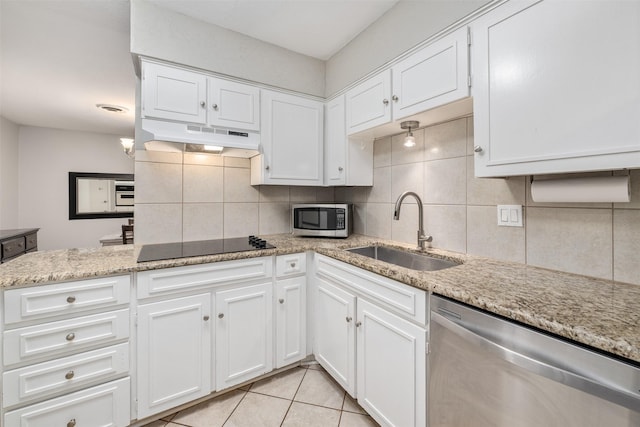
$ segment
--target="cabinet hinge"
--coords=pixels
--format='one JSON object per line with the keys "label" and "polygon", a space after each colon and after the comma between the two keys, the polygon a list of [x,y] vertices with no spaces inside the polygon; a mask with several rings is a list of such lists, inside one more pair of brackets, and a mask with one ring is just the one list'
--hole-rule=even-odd
{"label": "cabinet hinge", "polygon": [[470,27],[467,27],[467,45],[470,46],[471,46],[472,42],[471,37],[471,31]]}
{"label": "cabinet hinge", "polygon": [[425,350],[426,354],[429,354],[430,352],[429,342],[426,342],[425,346]]}
{"label": "cabinet hinge", "polygon": [[468,83],[467,81],[468,87],[470,87],[472,86],[472,78],[469,74],[468,79]]}

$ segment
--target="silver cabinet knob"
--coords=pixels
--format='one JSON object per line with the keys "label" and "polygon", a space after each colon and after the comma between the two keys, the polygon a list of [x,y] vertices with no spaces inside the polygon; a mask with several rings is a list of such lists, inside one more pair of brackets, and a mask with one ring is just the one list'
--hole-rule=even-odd
{"label": "silver cabinet knob", "polygon": [[214,110],[218,110],[218,105],[216,104],[212,104],[212,109]]}
{"label": "silver cabinet knob", "polygon": [[203,318],[204,321],[208,321],[210,318],[211,317],[207,315],[206,314]]}
{"label": "silver cabinet knob", "polygon": [[206,103],[203,101],[200,103],[201,107],[205,108],[206,107]]}
{"label": "silver cabinet knob", "polygon": [[72,296],[68,296],[66,300],[70,304],[75,302],[76,301],[76,297]]}
{"label": "silver cabinet knob", "polygon": [[73,341],[75,339],[75,335],[74,333],[70,333],[66,335],[66,340],[69,341]]}
{"label": "silver cabinet knob", "polygon": [[224,318],[224,314],[223,313],[219,313],[218,316],[219,320],[220,319]]}
{"label": "silver cabinet knob", "polygon": [[76,425],[76,420],[74,419],[72,419],[68,421],[67,426],[68,427],[75,427]]}
{"label": "silver cabinet knob", "polygon": [[346,322],[350,322],[352,321],[352,317],[348,316],[346,318]]}
{"label": "silver cabinet knob", "polygon": [[268,164],[266,167],[265,165],[265,170],[269,171],[270,170],[270,166]]}
{"label": "silver cabinet knob", "polygon": [[481,146],[477,145],[475,146],[474,147],[474,152],[479,153],[483,151],[483,148]]}
{"label": "silver cabinet knob", "polygon": [[399,99],[397,95],[393,95],[392,98],[393,101],[396,102],[399,100]]}
{"label": "silver cabinet knob", "polygon": [[383,99],[383,101],[382,101],[385,106],[389,104],[389,100],[387,99]]}
{"label": "silver cabinet knob", "polygon": [[73,370],[70,371],[65,374],[65,379],[69,380],[73,378],[74,376],[75,375]]}
{"label": "silver cabinet knob", "polygon": [[341,167],[338,167],[338,171],[342,172],[344,170],[343,167],[339,166]]}
{"label": "silver cabinet knob", "polygon": [[357,327],[360,327],[362,323],[363,322],[359,321],[355,323],[356,328]]}
{"label": "silver cabinet knob", "polygon": [[281,298],[280,300],[279,298],[279,303],[282,304],[284,304],[285,300]]}

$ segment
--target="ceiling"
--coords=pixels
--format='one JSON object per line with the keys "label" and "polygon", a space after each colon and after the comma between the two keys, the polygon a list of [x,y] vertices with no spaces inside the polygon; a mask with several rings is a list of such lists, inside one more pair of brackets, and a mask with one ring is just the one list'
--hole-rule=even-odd
{"label": "ceiling", "polygon": [[[0,114],[17,124],[129,136],[133,136],[135,99],[135,76],[129,48],[129,0],[0,0],[1,16],[1,60]],[[326,60],[353,38],[392,7],[399,0],[152,0],[156,5],[230,29],[303,54]],[[120,105],[129,109],[128,113],[108,113],[95,107],[99,103]]]}

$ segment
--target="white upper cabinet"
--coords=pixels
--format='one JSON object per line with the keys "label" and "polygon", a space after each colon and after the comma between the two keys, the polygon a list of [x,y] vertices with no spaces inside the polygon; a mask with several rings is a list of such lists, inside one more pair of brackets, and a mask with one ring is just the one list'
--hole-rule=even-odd
{"label": "white upper cabinet", "polygon": [[411,116],[452,102],[469,96],[469,80],[468,29],[464,27],[416,52],[388,69],[360,84],[347,92],[346,97],[347,133],[350,135]]}
{"label": "white upper cabinet", "polygon": [[150,62],[142,61],[142,116],[202,124],[206,124],[207,118],[207,76],[192,71]]}
{"label": "white upper cabinet", "polygon": [[346,93],[347,134],[351,134],[356,133],[391,121],[391,70],[386,70],[381,73],[363,82]]}
{"label": "white upper cabinet", "polygon": [[261,102],[262,122],[261,131],[262,155],[252,157],[251,185],[267,184],[319,186],[323,184],[323,147],[324,107],[323,103],[306,98],[277,92],[264,90],[261,94]]}
{"label": "white upper cabinet", "polygon": [[469,87],[468,30],[465,26],[448,36],[429,45],[392,67],[393,92],[392,99],[393,119],[398,120],[436,107],[469,96]]}
{"label": "white upper cabinet", "polygon": [[208,98],[209,108],[209,121],[209,125],[260,131],[260,120],[259,101],[260,91],[257,87],[215,78],[209,78],[209,94]]}
{"label": "white upper cabinet", "polygon": [[328,185],[345,185],[345,175],[347,137],[345,127],[345,100],[344,96],[339,96],[326,104],[325,125],[326,129],[325,138],[325,183]]}
{"label": "white upper cabinet", "polygon": [[558,0],[509,2],[484,15],[473,24],[472,53],[475,141],[475,175],[481,177],[571,172],[640,167],[640,46],[640,1],[622,1],[567,2]]}
{"label": "white upper cabinet", "polygon": [[148,61],[142,61],[142,116],[148,118],[155,118],[245,130],[260,131],[260,91],[257,87],[213,77],[203,73]]}

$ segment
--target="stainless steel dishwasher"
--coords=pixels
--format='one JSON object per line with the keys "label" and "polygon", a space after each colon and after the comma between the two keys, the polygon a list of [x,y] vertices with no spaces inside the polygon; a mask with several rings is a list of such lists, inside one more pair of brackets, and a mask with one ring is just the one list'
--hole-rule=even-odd
{"label": "stainless steel dishwasher", "polygon": [[434,295],[431,299],[431,317],[428,370],[428,413],[429,427],[595,427],[640,426],[640,369],[635,366],[473,308]]}

